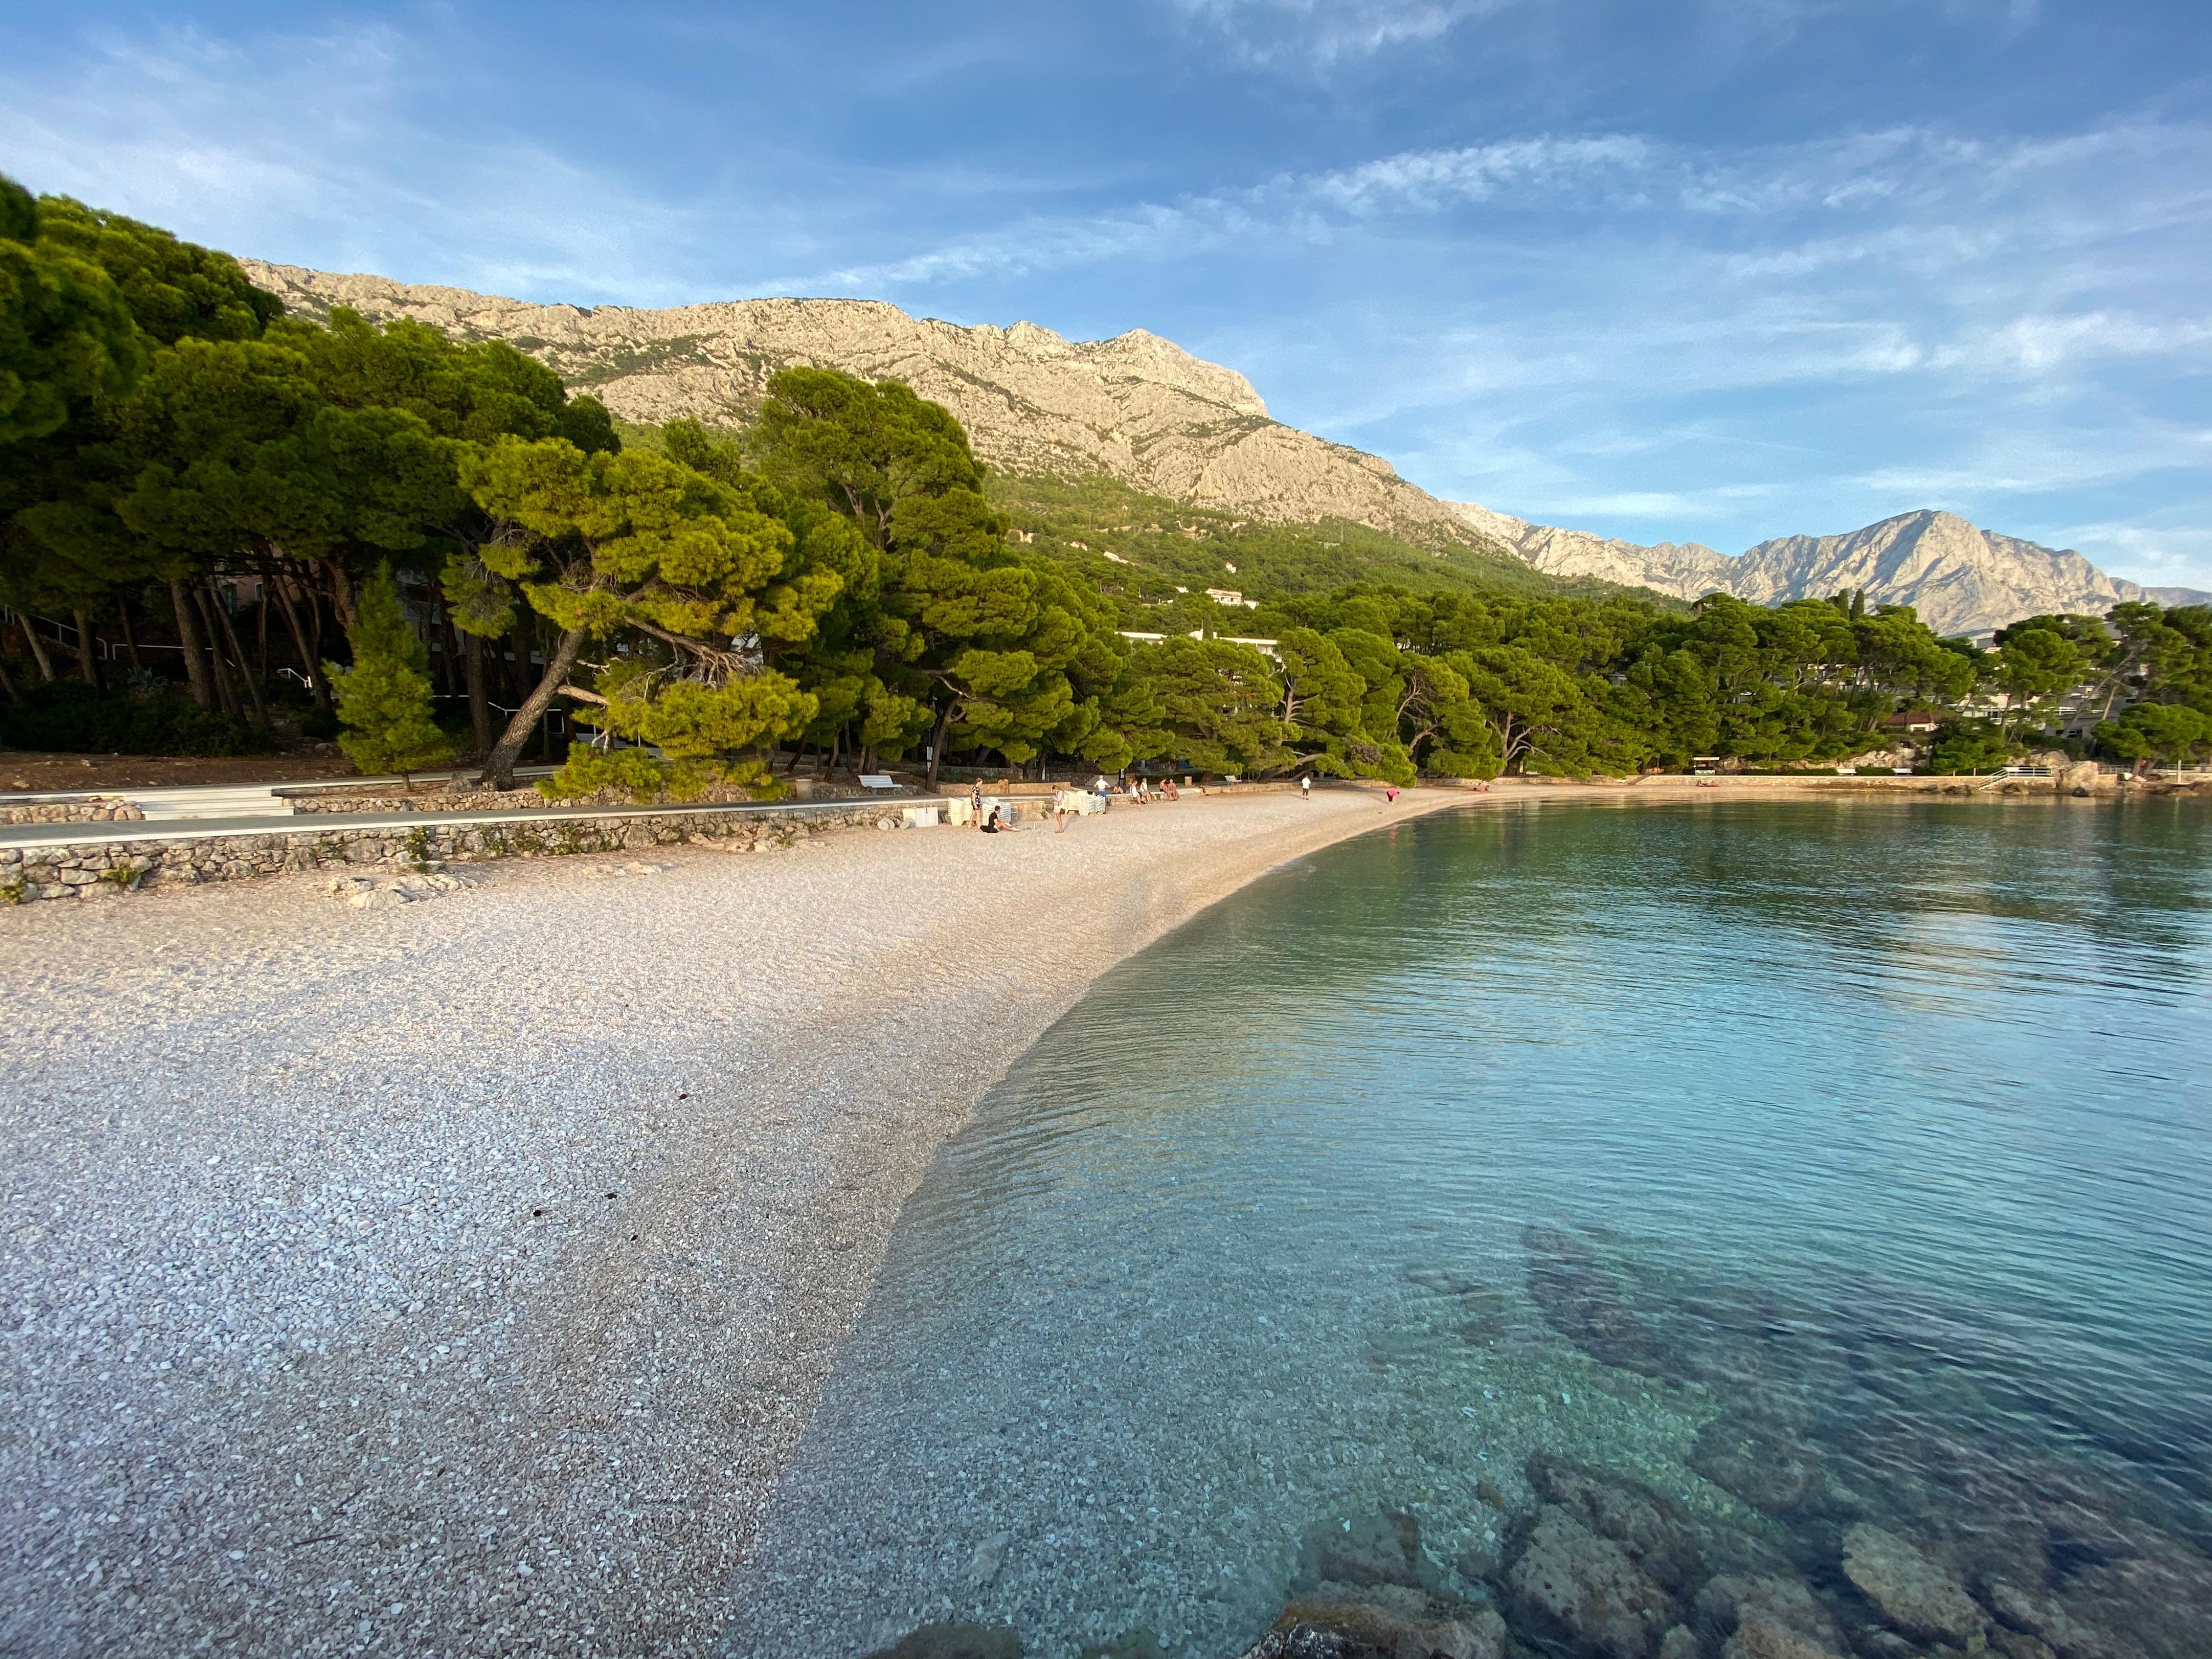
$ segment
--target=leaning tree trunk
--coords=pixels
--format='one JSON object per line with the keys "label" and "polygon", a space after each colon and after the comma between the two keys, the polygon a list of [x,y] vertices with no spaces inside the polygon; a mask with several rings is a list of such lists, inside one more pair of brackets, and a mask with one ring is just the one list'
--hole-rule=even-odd
{"label": "leaning tree trunk", "polygon": [[928,789],[933,794],[938,791],[939,771],[944,756],[945,738],[952,716],[953,706],[949,702],[941,712],[934,730],[929,750]]}
{"label": "leaning tree trunk", "polygon": [[131,619],[129,598],[126,594],[118,601],[118,617],[122,635],[127,656],[133,670],[143,673],[143,665],[137,646]]}
{"label": "leaning tree trunk", "polygon": [[562,634],[540,681],[526,696],[488,757],[479,782],[501,790],[513,789],[515,763],[538,722],[551,703],[577,660],[585,635],[581,629],[568,629]]}
{"label": "leaning tree trunk", "polygon": [[219,706],[222,712],[241,719],[244,712],[225,660],[222,634],[216,620],[222,606],[212,599],[209,585],[198,582],[192,590],[209,639],[211,676]]}
{"label": "leaning tree trunk", "polygon": [[16,623],[23,632],[32,655],[40,671],[41,679],[48,684],[53,682],[55,678],[51,659],[37,634],[33,618],[27,612],[18,611],[15,613]]}
{"label": "leaning tree trunk", "polygon": [[97,689],[100,684],[94,635],[88,614],[81,608],[72,612],[77,633],[76,651],[80,677],[87,685]]}
{"label": "leaning tree trunk", "polygon": [[356,610],[352,587],[343,564],[334,559],[319,560],[328,578],[333,609],[342,629],[349,631],[357,619]]}
{"label": "leaning tree trunk", "polygon": [[466,688],[477,756],[488,756],[493,744],[489,707],[484,682],[483,640],[474,633],[464,633],[463,641]]}
{"label": "leaning tree trunk", "polygon": [[246,656],[228,611],[217,601],[210,606],[223,638],[228,641],[232,653],[237,658],[240,675],[245,683],[251,700],[255,722],[266,731],[270,723],[262,692]]}
{"label": "leaning tree trunk", "polygon": [[0,692],[4,694],[9,702],[16,702],[21,700],[11,675],[7,671],[3,656],[0,656]]}
{"label": "leaning tree trunk", "polygon": [[191,605],[182,582],[173,581],[167,583],[186,673],[189,691],[194,702],[204,709],[215,707],[214,696],[196,624],[192,619]]}
{"label": "leaning tree trunk", "polygon": [[289,576],[272,570],[268,579],[267,591],[274,592],[307,677],[307,687],[317,707],[329,708],[328,690],[320,663],[300,620]]}

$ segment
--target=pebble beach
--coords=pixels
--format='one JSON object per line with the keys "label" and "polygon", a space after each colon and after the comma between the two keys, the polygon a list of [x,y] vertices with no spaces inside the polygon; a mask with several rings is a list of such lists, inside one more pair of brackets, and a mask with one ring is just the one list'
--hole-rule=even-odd
{"label": "pebble beach", "polygon": [[893,1220],[945,1135],[1099,972],[1275,864],[1393,820],[1470,800],[1459,791],[1193,799],[996,837],[953,829],[826,834],[763,854],[681,847],[621,865],[565,858],[483,866],[433,902],[360,909],[309,875],[0,914],[9,1037],[0,1067],[0,1145],[9,1219],[0,1254],[0,1650],[11,1654],[708,1653],[732,1612],[726,1589],[876,1273]]}

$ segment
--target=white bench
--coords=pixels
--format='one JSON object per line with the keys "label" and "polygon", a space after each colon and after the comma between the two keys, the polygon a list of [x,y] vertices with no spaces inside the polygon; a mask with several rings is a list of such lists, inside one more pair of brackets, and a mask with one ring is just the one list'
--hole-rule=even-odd
{"label": "white bench", "polygon": [[861,787],[872,790],[890,790],[901,787],[890,775],[862,775],[858,778]]}

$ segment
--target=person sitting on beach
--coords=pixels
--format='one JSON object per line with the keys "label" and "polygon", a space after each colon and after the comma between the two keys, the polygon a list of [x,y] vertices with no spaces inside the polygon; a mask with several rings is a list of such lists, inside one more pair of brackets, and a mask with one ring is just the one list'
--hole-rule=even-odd
{"label": "person sitting on beach", "polygon": [[1012,823],[1001,823],[1001,808],[994,805],[990,810],[988,818],[981,824],[982,833],[1010,833],[1013,828]]}
{"label": "person sitting on beach", "polygon": [[1161,793],[1164,799],[1170,802],[1174,802],[1179,799],[1176,780],[1171,775],[1164,781]]}

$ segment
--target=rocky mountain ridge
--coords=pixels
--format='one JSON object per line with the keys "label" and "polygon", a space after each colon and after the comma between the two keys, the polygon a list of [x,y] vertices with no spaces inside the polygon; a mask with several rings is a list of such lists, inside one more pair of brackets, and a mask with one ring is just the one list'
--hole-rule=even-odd
{"label": "rocky mountain ridge", "polygon": [[1515,519],[1472,503],[1455,504],[1472,526],[1506,544],[1540,569],[1555,575],[1593,577],[1692,599],[1717,590],[1761,605],[1863,589],[1869,603],[1910,605],[1938,632],[1978,635],[2029,615],[2065,612],[2100,615],[2122,601],[2150,599],[2165,604],[2206,604],[2212,596],[2185,588],[2148,588],[2103,573],[2081,555],[1984,530],[1951,513],[1926,509],[1899,514],[1855,532],[1823,536],[1796,535],[1767,540],[1732,558],[1700,544],[1644,545]]}
{"label": "rocky mountain ridge", "polygon": [[685,416],[717,423],[749,419],[775,370],[795,364],[835,367],[872,378],[898,378],[958,416],[986,463],[1011,473],[1107,477],[1147,493],[1268,523],[1350,520],[1431,549],[1450,544],[1522,559],[1549,575],[1597,579],[1690,599],[1718,590],[1760,604],[1863,588],[1872,603],[1909,604],[1941,631],[1982,634],[2026,615],[2063,611],[2098,612],[2130,598],[2194,604],[2212,597],[2178,589],[2148,589],[2103,574],[2080,555],[1984,531],[1948,512],[1914,511],[1846,534],[1778,538],[1733,559],[1698,543],[1641,545],[1440,500],[1400,477],[1386,459],[1278,423],[1247,378],[1140,329],[1104,341],[1074,342],[1030,322],[970,327],[910,315],[885,301],[768,298],[659,309],[533,304],[451,287],[407,284],[375,276],[332,274],[246,259],[247,273],[301,313],[318,317],[346,305],[380,322],[404,316],[430,323],[460,339],[504,338],[544,360],[572,387],[593,392],[620,418],[647,424]]}
{"label": "rocky mountain ridge", "polygon": [[1177,501],[1283,523],[1344,518],[1413,542],[1486,543],[1451,507],[1400,477],[1387,460],[1275,422],[1248,380],[1141,329],[1102,342],[1073,342],[1030,322],[970,327],[912,316],[884,301],[769,298],[653,310],[532,304],[448,287],[411,285],[371,276],[331,274],[243,259],[249,276],[301,313],[319,317],[345,305],[379,322],[404,316],[433,324],[459,339],[503,337],[545,361],[573,388],[590,391],[622,419],[652,424],[685,416],[714,423],[750,418],[775,371],[793,365],[834,367],[873,379],[896,378],[953,410],[986,463],[1010,471],[1075,477],[1100,474]]}

